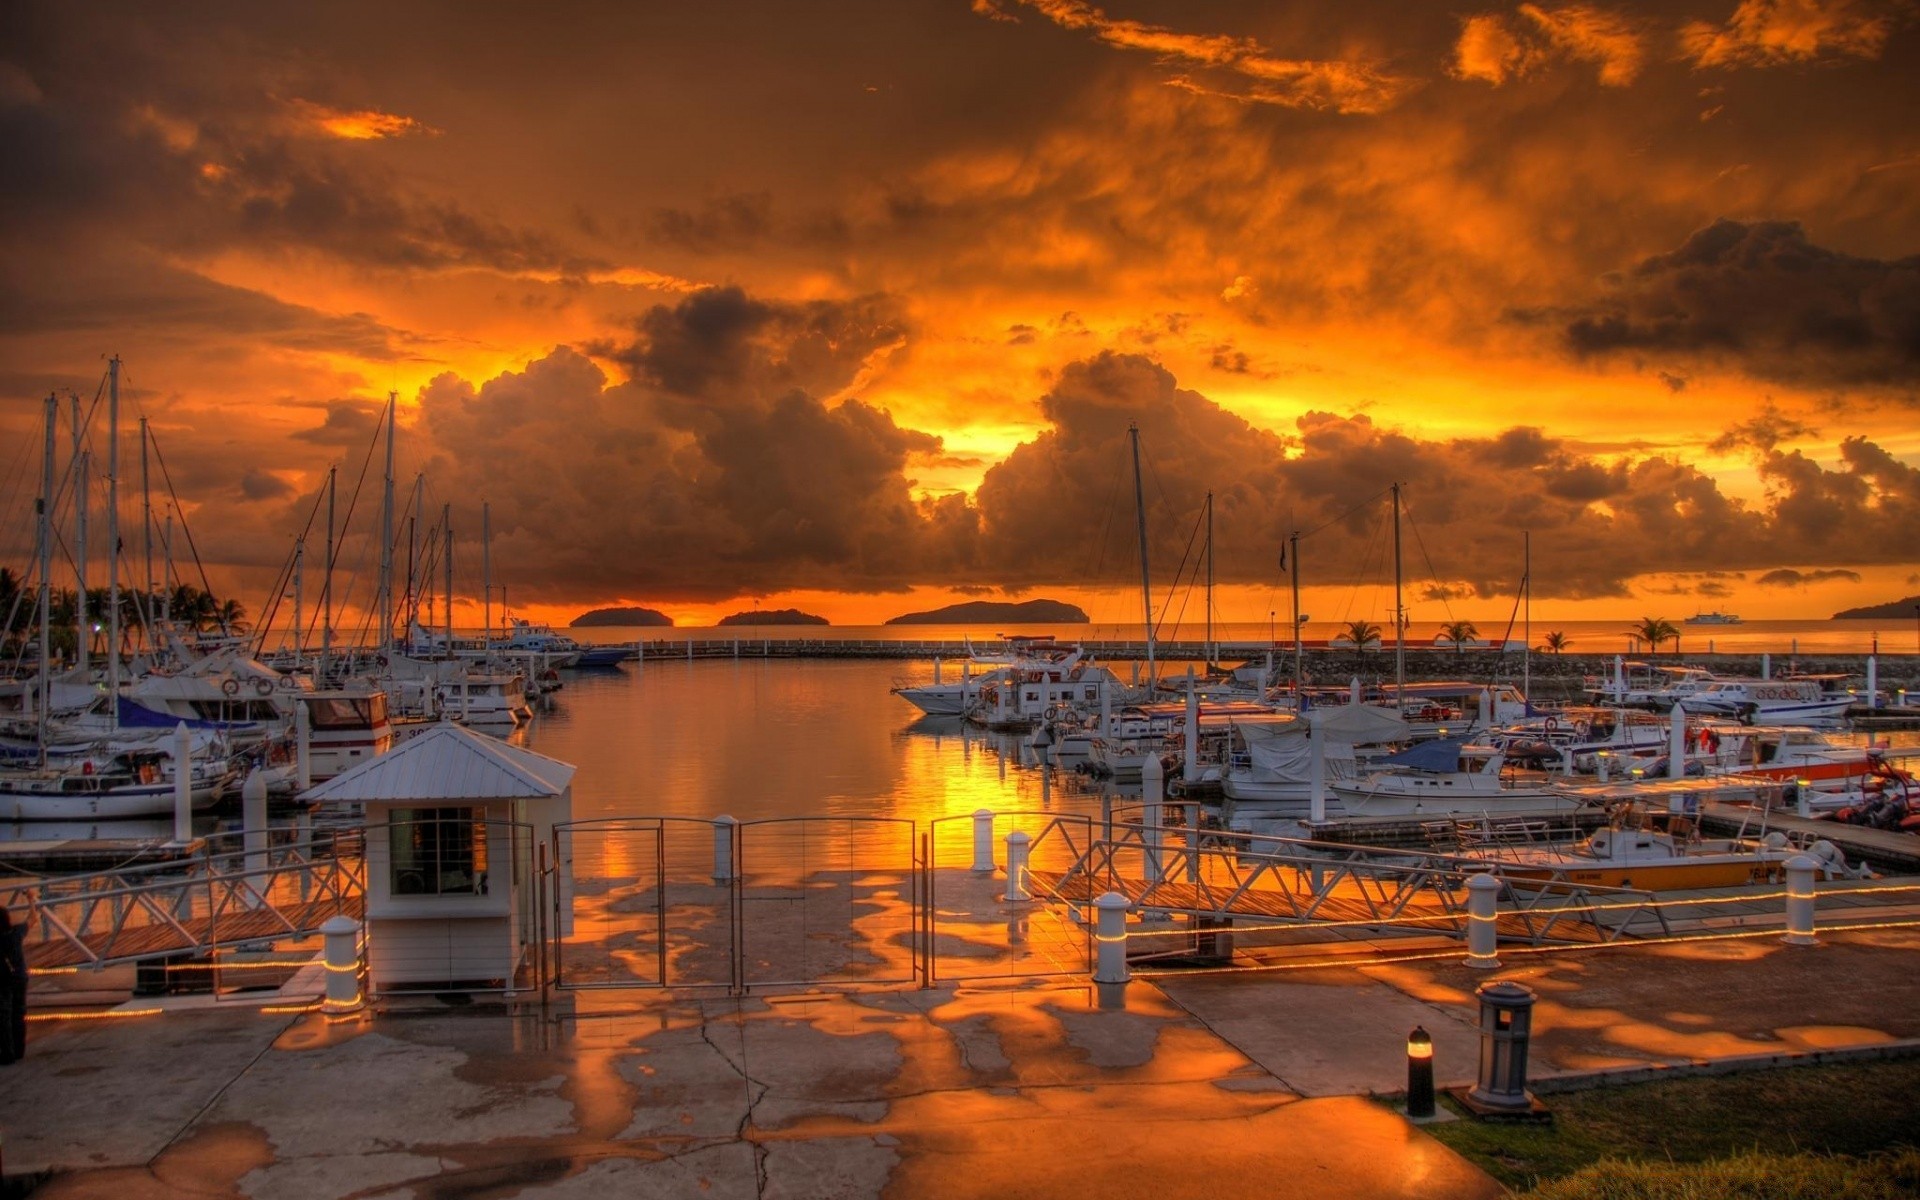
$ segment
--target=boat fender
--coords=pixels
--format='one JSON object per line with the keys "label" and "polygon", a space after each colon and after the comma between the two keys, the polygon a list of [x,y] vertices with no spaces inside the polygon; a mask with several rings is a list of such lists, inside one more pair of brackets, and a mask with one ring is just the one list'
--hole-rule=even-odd
{"label": "boat fender", "polygon": [[255,678],[255,691],[257,696],[264,697],[271,695],[273,689],[273,685],[272,681],[264,677]]}
{"label": "boat fender", "polygon": [[236,696],[240,690],[240,684],[238,680],[233,678],[228,678],[222,682],[221,689],[223,694],[229,697]]}
{"label": "boat fender", "polygon": [[94,774],[94,763],[90,760],[84,760],[82,764],[81,774],[84,776],[90,776]]}

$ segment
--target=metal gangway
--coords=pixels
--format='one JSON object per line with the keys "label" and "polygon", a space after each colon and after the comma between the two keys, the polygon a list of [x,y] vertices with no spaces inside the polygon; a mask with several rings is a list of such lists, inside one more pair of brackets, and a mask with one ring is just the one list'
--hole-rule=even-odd
{"label": "metal gangway", "polygon": [[315,937],[326,920],[338,915],[362,918],[365,888],[364,837],[355,829],[291,840],[283,834],[247,845],[241,833],[207,837],[194,853],[172,860],[89,873],[38,878],[0,878],[0,904],[26,929],[25,948],[30,968],[36,971],[96,968],[179,956],[202,957],[216,950]]}
{"label": "metal gangway", "polygon": [[1626,937],[1665,937],[1674,932],[1654,892],[1553,879],[1524,881],[1503,879],[1487,861],[1438,851],[1361,846],[1200,827],[1197,821],[1163,819],[1195,806],[1170,804],[1158,818],[1149,812],[1105,821],[1102,833],[1065,871],[1029,871],[1034,894],[1066,904],[1086,905],[1108,891],[1124,897],[1134,911],[1249,929],[1288,929],[1336,937],[1393,935],[1466,939],[1470,922],[1467,881],[1491,874],[1501,882],[1496,924],[1500,941],[1540,946],[1607,943]]}

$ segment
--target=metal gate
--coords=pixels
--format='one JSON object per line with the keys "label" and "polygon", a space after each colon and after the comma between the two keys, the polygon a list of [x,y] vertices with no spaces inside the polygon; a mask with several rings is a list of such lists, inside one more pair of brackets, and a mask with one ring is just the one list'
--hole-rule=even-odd
{"label": "metal gate", "polygon": [[[1092,964],[1092,910],[1085,898],[1069,898],[1037,884],[1024,870],[1017,881],[1008,878],[1008,835],[1026,833],[1027,868],[1063,877],[1088,855],[1098,826],[1093,816],[1032,811],[991,814],[987,847],[994,870],[976,870],[976,815],[941,817],[931,822],[926,859],[925,982],[1003,980],[1089,974]],[[1009,900],[1009,885],[1017,882],[1031,900]]]}
{"label": "metal gate", "polygon": [[551,886],[553,983],[562,988],[716,987],[739,993],[757,987],[912,984],[922,978],[922,864],[917,825],[909,819],[876,817],[805,817],[742,821],[646,816],[583,821],[556,825]]}

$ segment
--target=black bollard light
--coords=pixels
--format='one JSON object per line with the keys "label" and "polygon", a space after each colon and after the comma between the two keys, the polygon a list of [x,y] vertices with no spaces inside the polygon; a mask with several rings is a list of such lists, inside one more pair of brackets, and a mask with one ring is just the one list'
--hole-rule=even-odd
{"label": "black bollard light", "polygon": [[1433,1046],[1431,1037],[1423,1027],[1416,1026],[1409,1035],[1407,1041],[1408,1073],[1407,1104],[1407,1116],[1412,1119],[1432,1118],[1436,1114],[1433,1069]]}

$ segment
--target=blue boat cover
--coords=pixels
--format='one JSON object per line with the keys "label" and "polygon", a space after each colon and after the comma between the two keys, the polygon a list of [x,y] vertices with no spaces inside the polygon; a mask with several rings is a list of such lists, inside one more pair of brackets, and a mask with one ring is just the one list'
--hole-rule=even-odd
{"label": "blue boat cover", "polygon": [[1434,772],[1454,772],[1460,769],[1460,751],[1465,742],[1461,739],[1446,739],[1442,738],[1418,743],[1405,750],[1372,761],[1377,766],[1401,767]]}
{"label": "blue boat cover", "polygon": [[252,724],[248,722],[222,722],[191,718],[185,718],[147,708],[137,702],[123,696],[118,698],[118,725],[123,728],[174,728],[183,722],[191,729],[219,730],[229,728],[236,724]]}

